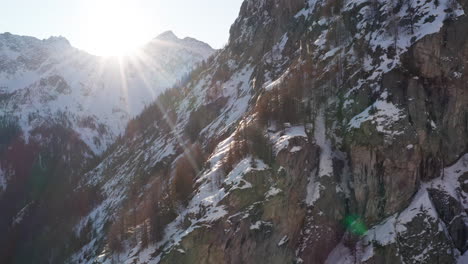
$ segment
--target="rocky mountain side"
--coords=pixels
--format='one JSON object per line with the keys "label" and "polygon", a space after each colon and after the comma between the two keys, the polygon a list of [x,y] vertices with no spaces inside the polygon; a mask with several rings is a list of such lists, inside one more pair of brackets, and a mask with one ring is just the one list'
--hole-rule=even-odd
{"label": "rocky mountain side", "polygon": [[232,29],[229,45],[217,55],[212,63],[198,69],[188,84],[159,99],[136,120],[133,127],[96,168],[85,175],[81,187],[101,188],[104,198],[75,227],[75,232],[87,234],[85,244],[69,259],[70,263],[392,263],[466,263],[468,230],[466,177],[468,170],[468,122],[465,61],[468,44],[464,31],[468,25],[466,1],[314,1],[254,1],[246,0]]}
{"label": "rocky mountain side", "polygon": [[[64,259],[69,263],[467,263],[468,210],[468,142],[467,73],[468,41],[466,36],[468,4],[467,0],[389,0],[245,0],[231,30],[229,44],[207,63],[195,69],[187,83],[164,93],[128,125],[124,136],[111,146],[99,163],[80,178],[72,192],[84,200],[80,215],[65,225],[74,231],[69,241],[48,248],[47,254],[37,254],[51,262]],[[97,198],[89,195],[91,190],[100,194]]]}
{"label": "rocky mountain side", "polygon": [[84,245],[69,258],[70,263],[463,263],[467,260],[468,209],[466,182],[468,167],[467,73],[465,67],[468,45],[464,32],[468,25],[466,1],[413,1],[347,0],[343,1],[299,0],[245,0],[232,28],[229,44],[215,58],[213,62],[198,69],[188,84],[161,97],[136,120],[123,138],[95,169],[86,174],[80,188],[100,188],[105,196],[75,227],[75,234],[82,234]]}

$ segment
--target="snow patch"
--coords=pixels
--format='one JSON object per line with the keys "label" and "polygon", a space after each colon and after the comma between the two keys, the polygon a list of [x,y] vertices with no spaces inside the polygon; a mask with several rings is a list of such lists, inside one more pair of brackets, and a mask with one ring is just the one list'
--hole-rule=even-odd
{"label": "snow patch", "polygon": [[267,199],[275,196],[282,192],[282,190],[278,188],[274,187],[270,187],[269,191],[265,194],[265,198]]}
{"label": "snow patch", "polygon": [[[244,175],[252,171],[260,171],[265,170],[269,168],[263,161],[259,160],[255,160],[249,157],[244,159],[236,165],[236,167],[229,173],[224,182],[225,184],[234,186],[230,190],[251,188],[252,186],[250,183],[243,179]],[[252,167],[252,160],[255,164],[255,168]]]}
{"label": "snow patch", "polygon": [[378,99],[375,103],[367,108],[362,112],[356,116],[352,118],[348,124],[349,129],[356,128],[354,129],[360,128],[363,123],[369,121],[376,126],[377,131],[391,136],[399,135],[403,132],[392,129],[392,125],[400,120],[405,116],[403,111],[396,106],[390,102],[379,100]]}
{"label": "snow patch", "polygon": [[298,152],[302,150],[302,147],[300,146],[295,146],[289,151],[292,153]]}
{"label": "snow patch", "polygon": [[29,203],[20,210],[13,219],[12,224],[12,226],[14,226],[22,222],[22,221],[24,217],[28,212],[29,208],[31,205],[31,203]]}
{"label": "snow patch", "polygon": [[263,227],[266,226],[270,227],[274,225],[270,222],[262,221],[256,221],[255,223],[251,224],[250,228],[248,229],[253,230],[259,230]]}
{"label": "snow patch", "polygon": [[281,239],[277,244],[278,247],[280,247],[286,244],[289,240],[288,236],[286,235],[281,238]]}
{"label": "snow patch", "polygon": [[313,12],[314,11],[317,0],[308,0],[306,1],[307,5],[308,6],[302,9],[294,16],[296,19],[302,17],[302,16],[306,18],[307,19]]}
{"label": "snow patch", "polygon": [[289,145],[289,140],[296,137],[300,137],[307,138],[304,127],[302,126],[295,126],[293,127],[285,128],[284,131],[280,131],[276,133],[272,134],[270,134],[270,141],[273,142],[274,146],[274,151],[276,155],[282,150],[288,147]]}
{"label": "snow patch", "polygon": [[319,172],[318,177],[326,176],[333,176],[333,153],[330,140],[327,138],[326,131],[326,127],[324,110],[321,109],[315,121],[314,132],[314,136],[316,143],[321,149],[319,165]]}

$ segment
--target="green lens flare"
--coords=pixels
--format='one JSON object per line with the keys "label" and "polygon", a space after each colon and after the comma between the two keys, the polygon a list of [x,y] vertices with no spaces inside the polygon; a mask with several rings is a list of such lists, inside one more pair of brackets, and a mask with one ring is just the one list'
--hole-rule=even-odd
{"label": "green lens flare", "polygon": [[350,215],[345,217],[344,222],[345,225],[347,230],[354,234],[361,236],[365,234],[367,232],[367,228],[363,220],[357,215]]}

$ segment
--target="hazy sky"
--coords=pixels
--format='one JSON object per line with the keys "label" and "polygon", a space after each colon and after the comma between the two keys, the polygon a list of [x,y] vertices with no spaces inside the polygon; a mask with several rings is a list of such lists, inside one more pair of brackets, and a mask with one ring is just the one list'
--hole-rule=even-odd
{"label": "hazy sky", "polygon": [[230,26],[238,15],[242,0],[39,0],[0,0],[0,32],[10,32],[14,34],[34,36],[42,39],[60,35],[65,37],[76,47],[98,55],[115,55],[111,53],[130,50],[149,41],[163,31],[172,30],[180,37],[190,36],[206,42],[216,48],[222,47],[228,40]]}

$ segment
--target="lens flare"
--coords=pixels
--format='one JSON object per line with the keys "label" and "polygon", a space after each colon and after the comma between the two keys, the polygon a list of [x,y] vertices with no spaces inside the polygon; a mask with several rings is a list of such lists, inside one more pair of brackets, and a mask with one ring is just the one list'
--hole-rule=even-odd
{"label": "lens flare", "polygon": [[363,220],[357,215],[347,215],[344,220],[344,224],[347,230],[356,235],[360,236],[364,235],[367,231],[367,228]]}

